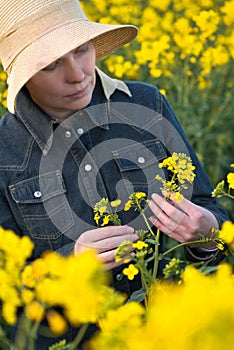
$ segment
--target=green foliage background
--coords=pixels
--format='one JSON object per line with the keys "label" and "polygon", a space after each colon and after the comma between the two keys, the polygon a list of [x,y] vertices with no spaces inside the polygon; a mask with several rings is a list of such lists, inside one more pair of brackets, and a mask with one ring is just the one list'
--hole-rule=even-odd
{"label": "green foliage background", "polygon": [[[155,0],[137,0],[130,2],[126,0],[86,0],[81,3],[89,19],[100,22],[121,24],[130,23],[136,25],[139,29],[138,37],[132,42],[111,55],[98,62],[98,66],[107,73],[120,79],[133,80],[139,80],[156,85],[166,96],[182,125],[191,143],[203,164],[214,187],[221,180],[226,178],[226,174],[230,171],[230,164],[234,162],[234,148],[233,144],[234,124],[234,83],[233,70],[234,48],[234,1],[214,0]],[[0,117],[6,112],[6,104],[7,90],[6,75],[0,67]],[[233,219],[234,210],[233,205],[229,200],[221,199],[222,203],[228,210]]]}

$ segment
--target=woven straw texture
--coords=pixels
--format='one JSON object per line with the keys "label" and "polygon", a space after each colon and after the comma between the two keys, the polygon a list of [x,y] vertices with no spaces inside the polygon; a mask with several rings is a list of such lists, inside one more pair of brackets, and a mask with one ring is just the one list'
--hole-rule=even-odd
{"label": "woven straw texture", "polygon": [[131,25],[108,25],[90,22],[84,14],[78,1],[73,0],[0,0],[1,15],[0,24],[0,55],[4,68],[8,74],[8,109],[14,114],[15,99],[18,93],[25,83],[35,74],[40,70],[68,52],[88,41],[93,40],[96,51],[97,59],[107,55],[127,43],[134,39],[137,34],[137,28]]}

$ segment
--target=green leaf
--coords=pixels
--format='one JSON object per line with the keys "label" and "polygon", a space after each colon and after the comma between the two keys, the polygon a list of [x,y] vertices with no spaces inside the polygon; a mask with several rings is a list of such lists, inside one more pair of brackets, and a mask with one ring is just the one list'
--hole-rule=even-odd
{"label": "green leaf", "polygon": [[147,243],[155,245],[158,243],[153,239],[148,238],[144,241]]}
{"label": "green leaf", "polygon": [[218,267],[219,266],[202,266],[200,269],[201,272],[205,275],[207,275],[216,271]]}
{"label": "green leaf", "polygon": [[141,302],[145,299],[146,293],[146,289],[144,288],[140,288],[142,289],[133,292],[127,302],[135,301],[140,303]]}
{"label": "green leaf", "polygon": [[67,345],[66,340],[62,340],[49,347],[49,350],[63,350],[67,349]]}

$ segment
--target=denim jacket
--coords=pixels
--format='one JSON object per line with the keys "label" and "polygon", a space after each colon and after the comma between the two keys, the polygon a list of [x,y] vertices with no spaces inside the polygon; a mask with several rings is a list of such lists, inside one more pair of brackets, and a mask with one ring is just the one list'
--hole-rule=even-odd
{"label": "denim jacket", "polygon": [[[7,113],[0,122],[0,226],[14,231],[19,235],[27,235],[33,240],[35,247],[32,259],[39,257],[44,250],[55,250],[65,255],[71,253],[75,241],[83,231],[97,227],[93,218],[93,207],[103,197],[113,200],[120,198],[124,204],[132,192],[143,191],[150,195],[154,192],[160,192],[160,184],[154,179],[157,172],[166,179],[168,174],[157,166],[159,162],[173,152],[182,152],[190,156],[196,168],[195,182],[183,194],[195,203],[208,209],[215,215],[220,224],[227,219],[225,211],[217,205],[215,199],[211,197],[212,187],[203,168],[199,162],[169,104],[156,87],[140,82],[122,82],[112,79],[97,69],[97,82],[90,105],[63,122],[58,122],[39,108],[31,99],[26,89],[22,89],[17,97],[16,114]],[[118,211],[123,224],[128,224],[140,228],[142,224],[141,219],[136,213],[124,212],[123,207]],[[217,260],[217,253],[197,252],[190,250],[186,252],[192,260]],[[118,288],[123,289],[123,278],[117,269],[113,276]]]}
{"label": "denim jacket", "polygon": [[[15,231],[19,236],[26,235],[33,240],[35,247],[32,260],[38,258],[45,250],[54,250],[66,255],[72,252],[75,241],[83,231],[97,227],[93,217],[93,207],[103,197],[112,200],[119,198],[125,203],[134,191],[145,191],[149,197],[154,191],[160,193],[160,184],[155,179],[155,175],[159,174],[167,180],[169,174],[158,167],[158,163],[173,152],[182,152],[190,156],[196,168],[195,182],[183,194],[195,203],[208,209],[215,215],[221,225],[227,218],[225,211],[217,205],[215,199],[211,197],[212,188],[205,172],[184,134],[171,108],[156,87],[138,82],[123,82],[112,79],[97,69],[97,80],[91,103],[87,108],[76,113],[71,117],[60,123],[48,115],[33,103],[26,89],[22,89],[18,95],[16,105],[16,114],[7,113],[0,122],[0,226]],[[135,290],[140,288],[140,281],[137,277],[131,282],[121,273],[122,267],[113,270],[113,287],[129,295]],[[186,253],[189,259],[196,261],[206,261],[212,264],[222,258],[218,251],[210,252],[188,249]],[[136,228],[145,228],[137,212],[125,212],[122,205],[118,212],[123,224],[128,224]],[[36,347],[43,350],[56,341],[39,336]],[[77,333],[70,327],[68,332],[61,337],[70,341]],[[93,334],[94,329],[90,328],[87,337]],[[163,251],[163,241],[159,247]]]}

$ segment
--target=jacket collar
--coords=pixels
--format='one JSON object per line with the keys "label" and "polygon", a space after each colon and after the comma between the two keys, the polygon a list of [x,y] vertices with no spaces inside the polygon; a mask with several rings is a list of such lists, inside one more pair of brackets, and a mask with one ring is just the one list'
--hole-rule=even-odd
{"label": "jacket collar", "polygon": [[[53,131],[54,125],[57,121],[42,110],[33,102],[26,88],[24,88],[17,94],[16,105],[16,114],[26,127],[41,149],[44,155],[46,155],[51,147],[53,140]],[[96,67],[97,77],[97,82],[95,87],[90,105],[85,109],[95,125],[108,129],[108,125],[109,119],[108,114],[110,98],[116,90],[119,90],[131,97],[131,93],[126,84],[122,81],[115,79],[113,79]],[[73,116],[79,115],[79,111]],[[99,112],[101,107],[101,113]]]}

